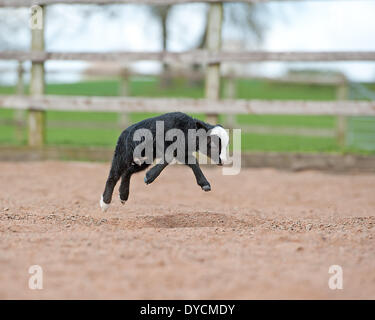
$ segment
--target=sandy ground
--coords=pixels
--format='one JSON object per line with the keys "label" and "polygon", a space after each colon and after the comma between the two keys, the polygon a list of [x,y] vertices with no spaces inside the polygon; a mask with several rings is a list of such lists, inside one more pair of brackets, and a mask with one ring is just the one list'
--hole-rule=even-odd
{"label": "sandy ground", "polygon": [[[168,167],[153,184],[146,186],[143,182],[144,173],[133,176],[129,201],[123,207],[119,202],[116,189],[112,206],[105,214],[99,210],[99,200],[110,164],[59,162],[35,162],[31,163],[0,163],[0,298],[46,298],[50,299],[63,298],[131,298],[224,299],[291,298],[325,299],[348,298],[375,298],[375,175],[336,175],[318,172],[291,173],[269,169],[243,169],[239,176],[222,176],[220,168],[203,169],[213,189],[206,194],[195,183],[194,177],[189,168],[181,166]],[[343,270],[343,290],[331,290],[328,286],[329,275],[328,270],[331,265],[340,265]],[[43,269],[43,290],[29,290],[30,265],[40,265]]]}

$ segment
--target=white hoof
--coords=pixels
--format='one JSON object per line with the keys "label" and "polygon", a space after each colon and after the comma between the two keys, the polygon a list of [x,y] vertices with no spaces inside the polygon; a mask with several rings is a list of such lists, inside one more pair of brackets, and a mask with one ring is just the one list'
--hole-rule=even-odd
{"label": "white hoof", "polygon": [[103,196],[102,195],[100,202],[100,206],[103,212],[107,211],[110,205],[105,203],[103,200]]}

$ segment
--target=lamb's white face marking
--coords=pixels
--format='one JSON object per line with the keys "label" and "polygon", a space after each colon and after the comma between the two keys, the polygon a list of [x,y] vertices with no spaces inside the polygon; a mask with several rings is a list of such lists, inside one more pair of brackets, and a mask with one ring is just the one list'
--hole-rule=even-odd
{"label": "lamb's white face marking", "polygon": [[110,205],[105,203],[103,200],[103,195],[102,197],[101,195],[100,206],[103,212],[107,211],[107,209],[108,209]]}
{"label": "lamb's white face marking", "polygon": [[217,135],[221,140],[221,147],[220,158],[222,162],[225,162],[227,159],[227,152],[226,152],[228,144],[229,144],[229,136],[226,130],[223,128],[219,126],[216,126],[211,130],[210,135]]}

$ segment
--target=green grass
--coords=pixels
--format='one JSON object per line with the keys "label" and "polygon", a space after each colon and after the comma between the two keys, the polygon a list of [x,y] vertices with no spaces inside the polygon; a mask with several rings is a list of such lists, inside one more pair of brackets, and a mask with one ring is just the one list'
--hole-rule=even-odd
{"label": "green grass", "polygon": [[[310,85],[296,84],[278,84],[258,80],[238,79],[236,83],[237,85],[237,97],[243,99],[270,99],[285,100],[289,99],[294,100],[335,100],[335,86]],[[204,84],[194,85],[190,85],[187,80],[179,79],[173,81],[171,85],[167,87],[163,87],[155,76],[143,79],[141,78],[130,81],[129,89],[132,96],[155,97],[179,97],[200,98],[204,98]],[[104,80],[100,81],[85,81],[69,84],[48,84],[46,87],[46,94],[67,95],[106,96],[117,96],[120,90],[120,84],[118,80]],[[15,88],[7,86],[0,86],[0,94],[10,94],[15,93]],[[24,90],[28,92],[28,86]]]}
{"label": "green grass", "polygon": [[239,124],[259,125],[281,127],[297,127],[318,128],[322,128],[327,129],[335,127],[335,118],[331,116],[314,116],[292,115],[241,115],[236,117]]}
{"label": "green grass", "polygon": [[64,128],[49,128],[47,134],[46,141],[48,145],[68,145],[91,146],[104,146],[113,147],[116,145],[117,139],[121,131],[116,129],[101,129],[99,135],[97,130],[84,128],[86,129],[72,128],[68,129]]}
{"label": "green grass", "polygon": [[69,111],[65,112],[57,111],[48,111],[46,114],[47,120],[54,120],[77,121],[90,121],[111,123],[115,123],[118,119],[118,114],[114,112],[77,112]]}
{"label": "green grass", "polygon": [[278,135],[242,134],[242,147],[244,150],[259,151],[289,152],[335,152],[339,151],[336,141],[332,138],[310,137],[298,136]]}
{"label": "green grass", "polygon": [[18,139],[16,135],[15,127],[11,126],[7,126],[1,125],[0,128],[0,144],[7,145],[22,145],[26,143],[26,136],[23,129],[22,138]]}
{"label": "green grass", "polygon": [[14,115],[14,111],[11,109],[0,109],[0,119],[9,120],[13,119]]}
{"label": "green grass", "polygon": [[[335,100],[335,88],[331,86],[295,84],[280,84],[254,80],[238,79],[237,84],[237,97],[244,99],[274,99],[283,100],[287,99],[304,100]],[[333,138],[296,136],[264,134],[242,134],[242,150],[265,151],[323,152],[368,152],[352,147],[342,151]],[[113,147],[121,130],[115,127],[111,129],[105,128],[99,129],[75,128],[47,128],[46,141],[48,145],[97,146],[104,146]],[[155,97],[179,97],[200,98],[204,97],[204,84],[194,86],[181,79],[174,81],[170,87],[162,87],[157,78],[145,78],[133,79],[130,83],[130,92],[132,96]],[[279,127],[298,127],[330,129],[335,128],[336,118],[331,116],[269,115],[239,115],[236,120],[241,124],[246,124]],[[72,84],[50,84],[46,86],[46,93],[58,95],[117,96],[119,91],[119,81],[115,80],[85,81]],[[114,125],[119,121],[119,114],[112,112],[70,112],[48,111],[46,115],[47,120],[86,121],[102,122],[107,125],[113,123]],[[15,128],[7,125],[0,125],[0,144],[26,144],[26,133],[24,131],[21,139],[17,138]],[[130,121],[135,122],[158,114],[152,113],[130,113]],[[0,109],[0,119],[9,120],[15,116],[12,109]],[[0,87],[0,94],[13,94],[15,90],[11,87]],[[202,113],[192,115],[201,119],[206,118]]]}
{"label": "green grass", "polygon": [[236,84],[237,86],[237,97],[243,99],[260,99],[283,100],[335,100],[336,91],[334,86],[313,85],[297,84],[275,83],[257,80],[239,79]]}

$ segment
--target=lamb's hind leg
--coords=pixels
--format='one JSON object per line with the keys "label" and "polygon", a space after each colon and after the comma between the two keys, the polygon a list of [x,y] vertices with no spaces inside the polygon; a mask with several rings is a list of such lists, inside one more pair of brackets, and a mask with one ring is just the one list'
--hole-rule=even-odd
{"label": "lamb's hind leg", "polygon": [[125,172],[121,178],[121,182],[119,190],[119,197],[122,204],[126,204],[125,203],[128,199],[129,195],[130,179],[132,174],[126,171]]}
{"label": "lamb's hind leg", "polygon": [[123,165],[116,160],[118,160],[115,155],[115,159],[113,160],[109,175],[106,182],[105,189],[102,196],[100,201],[100,205],[103,211],[106,211],[109,207],[110,201],[111,203],[113,191],[116,184],[120,178],[123,173],[124,169],[123,170]]}

